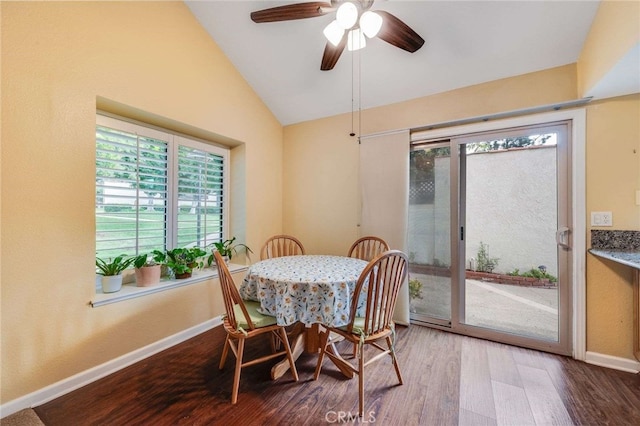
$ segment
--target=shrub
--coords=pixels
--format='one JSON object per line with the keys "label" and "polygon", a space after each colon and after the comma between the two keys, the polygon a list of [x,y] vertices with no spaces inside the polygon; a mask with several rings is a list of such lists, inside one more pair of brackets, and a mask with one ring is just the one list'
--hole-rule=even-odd
{"label": "shrub", "polygon": [[476,270],[482,272],[486,272],[490,273],[494,270],[498,263],[499,258],[495,258],[489,257],[487,248],[481,240],[477,255],[477,261]]}

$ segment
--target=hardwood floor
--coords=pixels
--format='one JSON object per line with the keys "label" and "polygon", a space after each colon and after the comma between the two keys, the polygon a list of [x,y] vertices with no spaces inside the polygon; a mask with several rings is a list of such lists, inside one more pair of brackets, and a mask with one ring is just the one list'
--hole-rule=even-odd
{"label": "hardwood floor", "polygon": [[[568,358],[453,334],[418,326],[398,327],[396,348],[405,385],[399,386],[390,361],[379,361],[365,369],[365,418],[355,421],[358,403],[357,378],[348,380],[326,359],[318,382],[311,380],[317,357],[303,354],[297,363],[300,381],[296,383],[289,372],[275,382],[270,380],[270,363],[245,368],[242,374],[237,406],[230,405],[233,366],[231,358],[222,372],[218,370],[225,331],[219,327],[35,409],[46,425],[275,425],[310,425],[338,423],[372,423],[382,425],[542,425],[563,424],[598,425],[640,425],[640,376],[586,364]],[[267,340],[254,342],[249,349],[258,353],[269,348]]]}

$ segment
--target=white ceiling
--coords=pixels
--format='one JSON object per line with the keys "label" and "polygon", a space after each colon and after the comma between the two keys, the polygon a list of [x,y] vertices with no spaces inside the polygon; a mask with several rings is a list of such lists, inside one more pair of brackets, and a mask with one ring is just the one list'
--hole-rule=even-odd
{"label": "white ceiling", "polygon": [[[367,40],[367,47],[360,51],[361,99],[362,109],[398,102],[489,81],[573,63],[577,61],[598,6],[598,1],[561,1],[553,0],[521,1],[413,1],[377,0],[371,8],[390,12],[407,24],[425,39],[425,45],[412,55],[379,39]],[[357,56],[346,50],[332,71],[319,71],[325,42],[322,29],[334,19],[334,14],[300,20],[257,24],[250,20],[250,12],[289,3],[285,1],[185,1],[198,20],[282,124],[286,125],[352,111],[352,79],[356,81],[355,109],[358,109],[357,82]]]}

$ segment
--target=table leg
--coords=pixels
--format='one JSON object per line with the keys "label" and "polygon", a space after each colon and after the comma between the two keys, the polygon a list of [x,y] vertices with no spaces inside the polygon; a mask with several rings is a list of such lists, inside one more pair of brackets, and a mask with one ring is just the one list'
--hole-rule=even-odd
{"label": "table leg", "polygon": [[[306,332],[301,332],[296,335],[291,342],[292,355],[295,362],[304,351],[305,347],[305,339]],[[288,371],[290,367],[288,359],[286,358],[273,366],[271,370],[271,377],[274,381],[282,376]]]}
{"label": "table leg", "polygon": [[327,348],[327,352],[328,352],[338,357],[338,359],[332,357],[328,357],[336,366],[342,373],[344,375],[350,379],[354,377],[354,373],[350,365],[347,361],[343,360],[342,355],[339,354],[336,348],[334,343],[330,343]]}
{"label": "table leg", "polygon": [[[317,353],[319,350],[319,341],[320,330],[318,324],[313,324],[312,326],[301,330],[298,326],[293,329],[300,331],[293,339],[291,343],[292,354],[294,361],[298,359],[303,352],[312,353]],[[335,343],[344,339],[341,335],[333,333],[326,351],[341,358],[339,359],[328,357],[345,376],[349,378],[353,378],[354,374],[347,361],[342,360],[342,356],[338,352]],[[283,376],[290,368],[288,360],[286,358],[273,366],[271,370],[271,378],[275,380]]]}

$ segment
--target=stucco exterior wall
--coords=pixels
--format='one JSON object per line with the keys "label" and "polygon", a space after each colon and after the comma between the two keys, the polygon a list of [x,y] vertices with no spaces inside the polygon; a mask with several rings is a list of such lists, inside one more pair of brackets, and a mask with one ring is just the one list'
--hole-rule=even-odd
{"label": "stucco exterior wall", "polygon": [[[548,273],[557,276],[557,253],[555,235],[557,226],[556,153],[555,146],[472,154],[467,157],[466,238],[466,268],[470,268],[469,260],[476,259],[480,242],[486,245],[490,256],[499,258],[495,272],[507,273],[519,268],[521,273],[545,264]],[[449,222],[448,218],[449,206],[448,158],[435,158],[435,203],[431,205],[410,205],[408,237],[410,258],[417,263],[434,264],[434,260],[450,265]]]}

